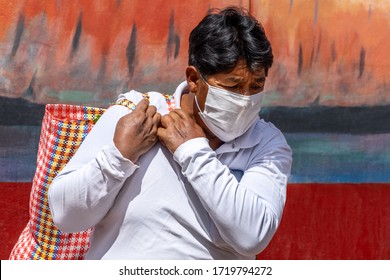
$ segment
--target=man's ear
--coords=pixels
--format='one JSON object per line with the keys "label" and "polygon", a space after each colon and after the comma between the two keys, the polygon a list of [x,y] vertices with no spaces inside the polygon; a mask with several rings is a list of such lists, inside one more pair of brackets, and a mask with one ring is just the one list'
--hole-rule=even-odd
{"label": "man's ear", "polygon": [[188,66],[186,69],[186,77],[188,85],[190,92],[195,93],[197,92],[198,85],[200,77],[199,73],[197,70],[194,66]]}

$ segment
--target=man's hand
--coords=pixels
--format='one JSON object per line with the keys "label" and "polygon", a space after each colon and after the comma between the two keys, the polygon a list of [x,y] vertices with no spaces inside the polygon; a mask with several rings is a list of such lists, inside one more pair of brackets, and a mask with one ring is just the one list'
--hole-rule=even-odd
{"label": "man's hand", "polygon": [[198,125],[196,123],[190,115],[179,109],[175,109],[168,114],[161,117],[161,126],[158,128],[157,135],[161,142],[173,153],[180,145],[189,140],[194,138],[201,137],[206,137],[204,132],[202,128]]}
{"label": "man's hand", "polygon": [[137,105],[133,112],[126,115],[119,120],[117,124],[114,136],[114,144],[124,157],[135,163],[137,162],[139,157],[148,151],[158,140],[157,133],[157,129],[160,123],[161,115],[157,112],[156,106],[149,106],[149,101],[143,98]]}

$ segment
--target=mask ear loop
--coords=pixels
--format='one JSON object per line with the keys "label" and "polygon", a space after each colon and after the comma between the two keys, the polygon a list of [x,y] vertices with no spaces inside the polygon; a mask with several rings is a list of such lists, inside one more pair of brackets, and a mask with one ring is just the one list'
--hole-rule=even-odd
{"label": "mask ear loop", "polygon": [[194,97],[195,101],[199,114],[203,114],[202,110],[200,108],[197,97],[197,96],[196,92]]}
{"label": "mask ear loop", "polygon": [[208,89],[211,89],[209,88],[214,86],[211,86],[203,76],[203,75],[199,73],[200,77],[204,83],[208,86]]}
{"label": "mask ear loop", "polygon": [[[196,92],[194,97],[195,101],[199,114],[201,114],[202,116],[203,112],[200,108],[197,97],[197,93]],[[198,71],[200,77],[203,82],[207,85],[207,86],[209,90],[210,86],[207,82],[206,80],[200,72]]]}

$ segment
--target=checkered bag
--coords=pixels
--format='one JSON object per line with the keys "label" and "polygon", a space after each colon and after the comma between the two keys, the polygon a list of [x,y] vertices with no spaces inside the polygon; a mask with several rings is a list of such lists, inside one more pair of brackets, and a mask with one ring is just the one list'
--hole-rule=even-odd
{"label": "checkered bag", "polygon": [[[73,105],[57,104],[47,104],[45,110],[45,114],[43,119],[37,158],[37,167],[33,182],[30,196],[29,215],[29,221],[21,234],[10,255],[9,259],[14,260],[30,260],[47,259],[51,260],[58,259],[66,260],[75,259],[83,259],[89,247],[89,237],[92,229],[81,232],[73,233],[63,233],[54,225],[48,203],[48,189],[52,181],[55,177],[62,169],[75,153],[80,145],[101,115],[105,112],[105,109],[99,108]],[[116,104],[127,107],[132,110],[135,108],[135,104],[129,100],[125,99],[119,99]],[[164,94],[168,107],[170,112],[174,107],[174,101],[171,95]],[[149,98],[146,94],[143,98]]]}
{"label": "checkered bag", "polygon": [[90,230],[76,233],[62,233],[53,223],[48,203],[48,189],[52,181],[74,154],[100,115],[104,113],[105,109],[90,107],[60,104],[47,104],[45,110],[45,114],[43,119],[37,158],[37,167],[33,182],[30,196],[29,215],[29,221],[19,238],[10,255],[10,259],[82,259],[89,246],[89,238]]}

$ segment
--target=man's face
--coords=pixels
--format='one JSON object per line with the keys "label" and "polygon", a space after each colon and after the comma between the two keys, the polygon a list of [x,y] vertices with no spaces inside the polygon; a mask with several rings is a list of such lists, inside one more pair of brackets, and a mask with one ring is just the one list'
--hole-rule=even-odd
{"label": "man's face", "polygon": [[[236,66],[232,71],[224,73],[218,73],[207,77],[206,80],[209,85],[221,88],[238,94],[247,95],[252,95],[263,91],[265,83],[266,78],[265,69],[263,68],[259,69],[258,71],[252,72],[247,68],[245,61],[239,61]],[[198,86],[196,95],[200,109],[203,111],[205,104],[208,91],[208,86],[201,77],[198,81]],[[203,122],[199,116],[197,110],[194,110],[196,114],[194,114],[196,121],[203,129],[207,134],[212,134],[207,127]]]}

